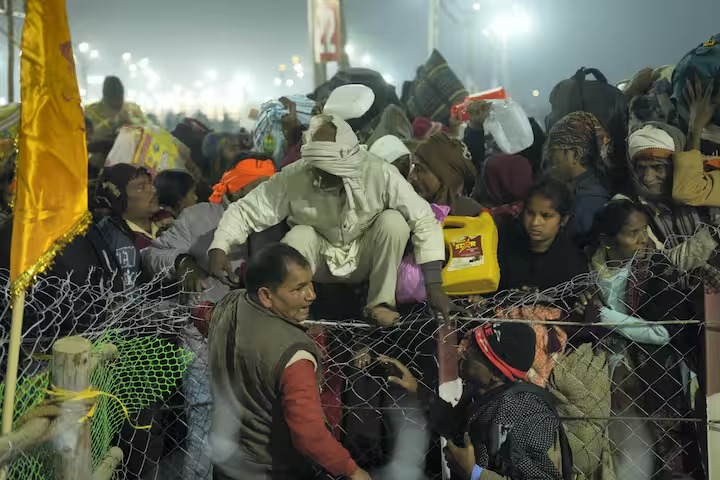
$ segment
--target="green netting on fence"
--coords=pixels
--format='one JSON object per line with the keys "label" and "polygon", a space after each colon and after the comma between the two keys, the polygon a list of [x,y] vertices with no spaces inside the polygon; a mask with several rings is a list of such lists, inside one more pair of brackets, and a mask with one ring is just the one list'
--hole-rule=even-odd
{"label": "green netting on fence", "polygon": [[[100,391],[109,393],[117,397],[129,412],[131,419],[144,408],[168,398],[180,385],[180,381],[193,355],[165,339],[154,337],[124,338],[109,332],[93,343],[93,350],[97,351],[110,342],[118,348],[119,357],[101,365],[91,374],[91,386]],[[94,469],[102,460],[112,446],[117,445],[117,436],[126,419],[120,404],[115,399],[99,397],[91,423],[91,450]],[[39,447],[29,454],[18,457],[10,465],[8,476],[9,480],[50,480],[54,478],[53,452],[51,444]],[[44,400],[49,386],[49,373],[47,369],[42,373],[18,380],[14,416],[16,420]],[[0,398],[4,393],[4,382],[0,387]]]}

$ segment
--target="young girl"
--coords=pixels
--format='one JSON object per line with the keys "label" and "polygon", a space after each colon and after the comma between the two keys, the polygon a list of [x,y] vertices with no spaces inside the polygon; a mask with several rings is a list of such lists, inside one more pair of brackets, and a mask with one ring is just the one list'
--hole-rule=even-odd
{"label": "young girl", "polygon": [[548,179],[532,187],[526,198],[522,215],[516,220],[498,224],[500,238],[498,250],[498,257],[501,271],[500,290],[532,288],[542,291],[562,284],[571,280],[577,275],[587,272],[587,262],[583,254],[566,233],[565,229],[573,208],[572,195],[567,186],[558,180]]}
{"label": "young girl", "polygon": [[[664,320],[685,320],[694,318],[692,306],[680,289],[678,274],[661,252],[651,250],[647,231],[648,217],[641,205],[628,200],[617,200],[609,203],[596,215],[592,231],[595,244],[592,249],[591,269],[597,274],[598,294],[590,301],[592,309],[597,308],[597,317],[612,333],[601,340],[610,353],[610,374],[613,385],[612,401],[613,413],[618,416],[680,418],[690,414],[690,404],[686,389],[689,372],[687,362],[692,351],[697,349],[697,326],[665,325],[655,323]],[[689,459],[698,449],[690,424],[679,422],[627,421],[610,423],[610,435],[616,447],[615,458],[618,478],[644,478],[685,472]],[[644,445],[641,452],[636,451],[636,445]]]}

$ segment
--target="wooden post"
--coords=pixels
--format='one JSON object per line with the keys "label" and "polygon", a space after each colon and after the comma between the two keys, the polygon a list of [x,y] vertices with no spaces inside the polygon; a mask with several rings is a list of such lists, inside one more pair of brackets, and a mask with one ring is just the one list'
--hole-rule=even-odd
{"label": "wooden post", "polygon": [[124,455],[121,449],[117,447],[112,447],[104,459],[98,466],[93,475],[92,480],[110,480],[118,466],[123,459]]}
{"label": "wooden post", "polygon": [[[66,337],[55,341],[52,350],[52,364],[51,369],[53,386],[66,391],[79,392],[86,390],[89,386],[89,377],[91,362],[91,342],[83,337]],[[69,426],[54,439],[54,444],[58,454],[56,461],[56,479],[64,480],[91,479],[90,423],[89,420],[82,422],[72,421],[63,423]],[[80,418],[88,408],[88,403],[84,401],[65,401],[62,405],[62,412],[61,417],[67,415],[69,419]]]}

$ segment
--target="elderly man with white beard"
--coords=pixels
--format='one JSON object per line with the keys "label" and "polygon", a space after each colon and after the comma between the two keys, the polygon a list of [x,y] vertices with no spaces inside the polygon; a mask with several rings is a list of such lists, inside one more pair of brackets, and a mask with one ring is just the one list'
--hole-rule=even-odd
{"label": "elderly man with white beard", "polygon": [[416,260],[424,274],[429,304],[447,320],[452,311],[459,311],[441,289],[441,271],[445,250],[442,229],[428,203],[415,193],[412,187],[393,166],[363,149],[349,124],[337,115],[322,114],[313,118],[304,138],[301,160],[289,166],[227,209],[220,223],[209,251],[211,274],[230,285],[237,281],[235,273],[230,270],[226,253],[231,246],[244,243],[251,232],[258,232],[286,220],[292,229],[283,240],[303,254],[312,266],[315,281],[322,283],[369,283],[367,303],[363,315],[366,321],[381,326],[390,326],[400,318],[395,308],[397,272],[409,239],[412,243]]}

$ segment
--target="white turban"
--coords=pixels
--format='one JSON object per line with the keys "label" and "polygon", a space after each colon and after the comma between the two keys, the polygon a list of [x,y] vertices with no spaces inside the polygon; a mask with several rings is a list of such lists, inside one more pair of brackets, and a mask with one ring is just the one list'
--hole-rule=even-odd
{"label": "white turban", "polygon": [[[363,211],[368,209],[364,188],[361,181],[362,163],[366,155],[365,151],[361,147],[358,139],[350,125],[338,116],[321,114],[311,118],[309,129],[305,132],[304,144],[301,148],[302,157],[308,165],[338,177],[342,179],[344,188],[347,195],[347,208],[346,217],[343,222],[343,229],[349,232],[358,221],[357,210]],[[337,129],[335,142],[321,141],[314,141],[313,137],[318,130],[327,123],[332,123]]]}
{"label": "white turban", "polygon": [[666,150],[670,152],[675,152],[675,143],[671,135],[664,130],[653,125],[646,125],[631,134],[628,139],[628,149],[631,160],[641,152],[650,149],[655,149]]}
{"label": "white turban", "polygon": [[383,159],[388,163],[392,163],[404,156],[412,154],[409,150],[398,137],[391,135],[387,135],[380,138],[373,143],[369,150],[369,152]]}

